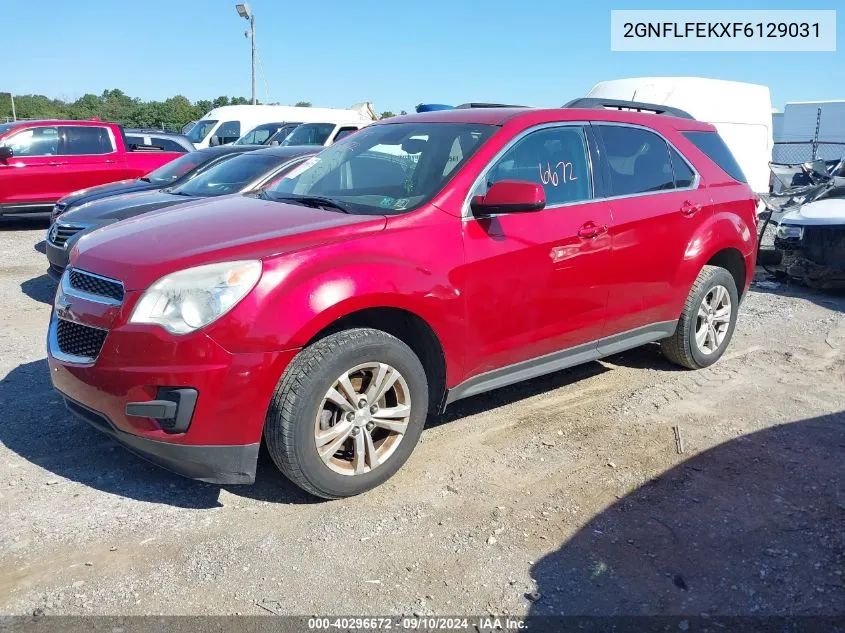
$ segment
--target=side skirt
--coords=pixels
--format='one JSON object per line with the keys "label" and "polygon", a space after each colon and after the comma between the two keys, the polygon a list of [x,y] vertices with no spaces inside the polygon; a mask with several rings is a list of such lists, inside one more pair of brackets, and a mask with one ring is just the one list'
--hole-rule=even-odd
{"label": "side skirt", "polygon": [[671,336],[676,330],[677,320],[656,323],[532,359],[490,371],[468,379],[448,391],[445,405],[461,399],[581,364],[592,361]]}

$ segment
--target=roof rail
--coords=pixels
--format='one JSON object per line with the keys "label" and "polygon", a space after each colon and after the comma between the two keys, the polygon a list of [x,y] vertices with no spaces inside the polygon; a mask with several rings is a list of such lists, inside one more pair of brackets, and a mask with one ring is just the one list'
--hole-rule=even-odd
{"label": "roof rail", "polygon": [[677,108],[663,105],[642,102],[612,99],[607,99],[588,97],[574,99],[561,107],[566,108],[610,109],[641,112],[646,113],[662,115],[669,115],[687,119],[694,119],[694,117],[685,111]]}
{"label": "roof rail", "polygon": [[523,108],[528,106],[505,104],[493,103],[473,102],[456,105],[454,109],[462,109],[485,108]]}

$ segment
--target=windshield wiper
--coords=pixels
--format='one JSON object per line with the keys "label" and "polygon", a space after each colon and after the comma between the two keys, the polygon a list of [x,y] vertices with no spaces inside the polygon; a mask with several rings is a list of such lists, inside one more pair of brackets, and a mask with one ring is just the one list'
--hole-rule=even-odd
{"label": "windshield wiper", "polygon": [[151,180],[147,177],[140,177],[139,180],[146,182],[151,183]]}
{"label": "windshield wiper", "polygon": [[171,189],[166,189],[165,192],[172,195],[176,195],[189,197],[193,197],[193,195],[173,188],[169,188]]}
{"label": "windshield wiper", "polygon": [[314,208],[331,208],[339,210],[345,213],[352,213],[349,208],[337,201],[331,198],[319,196],[271,196],[271,200],[295,203],[299,203]]}

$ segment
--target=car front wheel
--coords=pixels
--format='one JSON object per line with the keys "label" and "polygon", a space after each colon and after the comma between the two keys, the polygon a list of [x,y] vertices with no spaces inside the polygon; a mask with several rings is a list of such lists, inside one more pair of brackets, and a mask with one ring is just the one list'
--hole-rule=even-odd
{"label": "car front wheel", "polygon": [[426,418],[428,403],[428,390],[425,372],[420,361],[410,348],[400,340],[380,330],[357,328],[329,335],[301,351],[286,370],[272,399],[265,422],[265,437],[269,453],[280,470],[296,484],[310,493],[325,498],[337,498],[359,494],[385,482],[404,464],[418,441]]}

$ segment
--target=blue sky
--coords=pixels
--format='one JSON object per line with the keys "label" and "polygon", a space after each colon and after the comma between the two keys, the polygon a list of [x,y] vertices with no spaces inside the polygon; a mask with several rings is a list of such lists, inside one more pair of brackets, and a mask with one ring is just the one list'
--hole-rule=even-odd
{"label": "blue sky", "polygon": [[[774,105],[781,108],[788,100],[845,99],[845,28],[845,4],[824,0],[809,3],[777,1],[741,4],[708,0],[700,8],[838,9],[839,52],[819,53],[649,53],[609,52],[610,9],[694,8],[674,2],[610,3],[605,0],[574,2],[563,0],[431,0],[425,1],[253,0],[260,63],[257,81],[258,99],[286,103],[307,100],[321,106],[344,107],[360,101],[372,101],[377,110],[411,111],[418,102],[500,101],[554,107],[586,92],[599,80],[649,75],[692,75],[768,84]],[[2,3],[4,52],[0,76],[0,91],[41,94],[68,99],[114,87],[148,100],[183,94],[192,100],[227,95],[249,96],[249,42],[242,34],[248,23],[237,16],[233,0],[27,0]]]}

